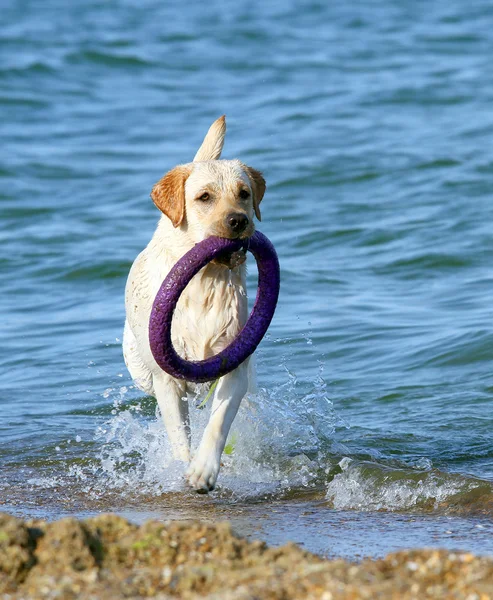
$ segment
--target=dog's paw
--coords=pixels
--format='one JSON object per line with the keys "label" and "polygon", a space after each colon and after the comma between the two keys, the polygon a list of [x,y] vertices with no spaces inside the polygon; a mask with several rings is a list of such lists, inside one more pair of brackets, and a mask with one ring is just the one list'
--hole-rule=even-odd
{"label": "dog's paw", "polygon": [[214,490],[220,466],[220,459],[210,455],[203,459],[199,456],[196,456],[191,463],[186,473],[186,477],[190,486],[199,493],[205,494]]}

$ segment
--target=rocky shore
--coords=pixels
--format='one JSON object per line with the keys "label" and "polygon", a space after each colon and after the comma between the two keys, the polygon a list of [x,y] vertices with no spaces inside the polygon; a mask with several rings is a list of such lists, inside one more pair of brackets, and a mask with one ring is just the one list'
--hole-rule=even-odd
{"label": "rocky shore", "polygon": [[116,515],[102,515],[82,521],[70,518],[51,523],[40,521],[26,522],[0,512],[0,596],[3,600],[38,599],[109,599],[131,598],[251,600],[358,599],[390,598],[402,600],[427,598],[481,600],[493,598],[493,559],[476,557],[470,553],[432,550],[414,550],[392,554],[381,560],[368,560],[358,563],[336,560],[328,561],[290,544],[279,548],[270,548],[260,541],[249,542],[236,536],[226,522],[213,525],[197,522],[150,522],[137,526]]}

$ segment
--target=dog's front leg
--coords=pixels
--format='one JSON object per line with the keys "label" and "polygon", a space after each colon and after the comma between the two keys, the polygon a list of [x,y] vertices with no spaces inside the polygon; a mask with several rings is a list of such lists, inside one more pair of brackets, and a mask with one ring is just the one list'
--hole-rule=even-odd
{"label": "dog's front leg", "polygon": [[216,389],[212,405],[210,418],[198,448],[187,472],[188,481],[195,490],[201,493],[206,493],[214,489],[220,466],[221,457],[231,425],[235,417],[242,399],[247,392],[248,384],[248,372],[247,363],[243,363],[236,370],[221,378]]}
{"label": "dog's front leg", "polygon": [[190,460],[190,434],[189,411],[188,401],[185,396],[185,389],[183,383],[164,373],[153,376],[153,383],[154,391],[172,448],[174,458],[188,463]]}

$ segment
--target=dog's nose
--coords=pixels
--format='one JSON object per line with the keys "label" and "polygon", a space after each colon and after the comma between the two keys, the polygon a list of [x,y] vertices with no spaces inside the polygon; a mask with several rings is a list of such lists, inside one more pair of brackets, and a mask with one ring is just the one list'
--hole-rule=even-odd
{"label": "dog's nose", "polygon": [[244,231],[248,225],[249,221],[248,217],[242,213],[231,213],[227,216],[226,221],[228,226],[233,232],[238,234]]}

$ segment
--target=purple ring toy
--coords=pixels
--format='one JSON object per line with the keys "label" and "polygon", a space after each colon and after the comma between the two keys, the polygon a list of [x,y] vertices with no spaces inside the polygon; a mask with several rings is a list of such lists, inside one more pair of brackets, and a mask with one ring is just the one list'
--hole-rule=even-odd
{"label": "purple ring toy", "polygon": [[[151,312],[149,326],[149,338],[151,351],[158,365],[173,377],[195,382],[204,382],[214,380],[232,371],[254,352],[269,327],[276,307],[280,284],[280,274],[278,258],[273,246],[266,236],[257,231],[252,237],[244,240],[210,237],[197,244],[176,263],[165,278],[155,298]],[[251,251],[257,261],[258,269],[258,291],[253,309],[245,325],[236,338],[223,350],[214,356],[202,361],[188,361],[180,357],[174,349],[171,338],[171,325],[174,310],[181,294],[193,276],[209,262],[220,255],[235,252],[241,249]]]}

